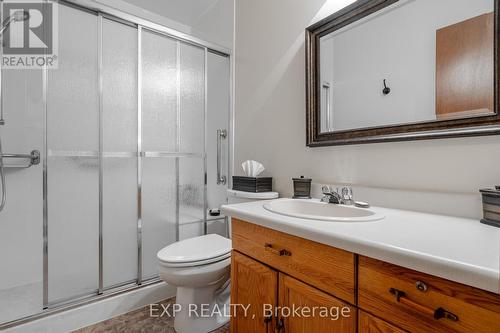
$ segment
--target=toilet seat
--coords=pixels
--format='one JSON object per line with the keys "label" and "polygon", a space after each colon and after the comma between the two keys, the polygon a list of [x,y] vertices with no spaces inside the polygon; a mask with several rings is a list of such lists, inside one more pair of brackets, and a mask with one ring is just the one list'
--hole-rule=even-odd
{"label": "toilet seat", "polygon": [[179,268],[186,267],[192,267],[205,265],[214,263],[230,258],[231,254],[230,252],[220,257],[204,260],[191,262],[179,263],[174,263],[161,260],[160,261],[160,265],[164,266],[165,267]]}
{"label": "toilet seat", "polygon": [[231,240],[216,234],[209,234],[180,241],[172,244],[159,251],[157,255],[161,265],[167,267],[189,267],[205,265],[221,261],[230,257],[232,247]]}

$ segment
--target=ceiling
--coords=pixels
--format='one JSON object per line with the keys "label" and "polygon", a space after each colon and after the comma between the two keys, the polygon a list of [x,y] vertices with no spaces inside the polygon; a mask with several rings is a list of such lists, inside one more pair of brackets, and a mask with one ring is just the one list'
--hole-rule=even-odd
{"label": "ceiling", "polygon": [[186,25],[191,26],[197,23],[201,16],[202,16],[213,6],[219,1],[217,0],[123,0],[131,4],[146,10],[173,20]]}

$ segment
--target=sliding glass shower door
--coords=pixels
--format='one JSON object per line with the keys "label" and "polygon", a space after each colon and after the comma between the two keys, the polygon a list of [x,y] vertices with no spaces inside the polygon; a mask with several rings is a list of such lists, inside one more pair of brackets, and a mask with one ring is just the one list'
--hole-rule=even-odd
{"label": "sliding glass shower door", "polygon": [[[22,171],[11,169],[7,173],[8,201],[7,207],[0,215],[0,266],[0,325],[65,305],[158,280],[156,252],[175,241],[210,233],[227,234],[226,217],[208,215],[208,208],[217,208],[226,201],[227,184],[218,175],[229,177],[229,135],[223,138],[216,134],[229,129],[230,91],[230,57],[193,42],[184,41],[142,25],[61,2],[59,8],[59,40],[58,69],[2,72],[3,106],[9,121],[0,134],[8,150],[40,149],[43,163]],[[17,258],[10,248],[17,243],[25,245]]]}
{"label": "sliding glass shower door", "polygon": [[101,28],[102,32],[101,46],[102,54],[101,64],[102,80],[101,146],[102,156],[102,273],[102,286],[104,290],[136,281],[138,273],[138,217],[138,165],[137,161],[138,155],[138,30],[136,26],[125,24],[108,19],[102,18]]}
{"label": "sliding glass shower door", "polygon": [[137,122],[137,80],[138,39],[136,27],[120,23],[70,7],[60,6],[60,19],[61,31],[59,39],[60,56],[59,69],[48,71],[47,86],[47,145],[46,228],[48,232],[47,250],[46,305],[55,304],[135,281],[138,269],[137,222]]}
{"label": "sliding glass shower door", "polygon": [[66,6],[59,6],[59,69],[47,71],[46,90],[46,147],[47,151],[46,162],[46,230],[48,230],[46,246],[47,256],[45,284],[45,303],[50,304],[61,302],[95,292],[99,286],[99,202],[99,149],[100,145],[99,124],[100,113],[99,76],[99,28],[97,15]]}
{"label": "sliding glass shower door", "polygon": [[144,29],[141,35],[141,62],[142,80],[141,84],[142,150],[142,248],[143,280],[157,276],[157,266],[156,253],[167,244],[187,238],[202,235],[204,231],[205,207],[205,165],[206,161],[205,146],[206,92],[205,49],[182,42]]}

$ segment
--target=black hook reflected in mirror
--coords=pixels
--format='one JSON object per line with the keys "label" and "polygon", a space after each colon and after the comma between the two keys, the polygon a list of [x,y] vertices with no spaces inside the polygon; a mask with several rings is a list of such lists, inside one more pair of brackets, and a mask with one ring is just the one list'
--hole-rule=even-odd
{"label": "black hook reflected in mirror", "polygon": [[383,80],[384,87],[383,91],[382,91],[384,95],[388,95],[391,91],[391,90],[386,84],[386,79]]}

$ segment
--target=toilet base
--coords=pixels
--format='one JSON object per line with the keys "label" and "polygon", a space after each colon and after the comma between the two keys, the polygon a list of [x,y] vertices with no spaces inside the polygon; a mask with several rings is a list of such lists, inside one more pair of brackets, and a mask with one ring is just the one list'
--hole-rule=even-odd
{"label": "toilet base", "polygon": [[176,303],[181,306],[181,311],[176,314],[174,320],[174,328],[177,333],[208,333],[228,323],[230,319],[230,285],[228,277],[226,276],[217,283],[205,287],[195,288],[177,287]]}

